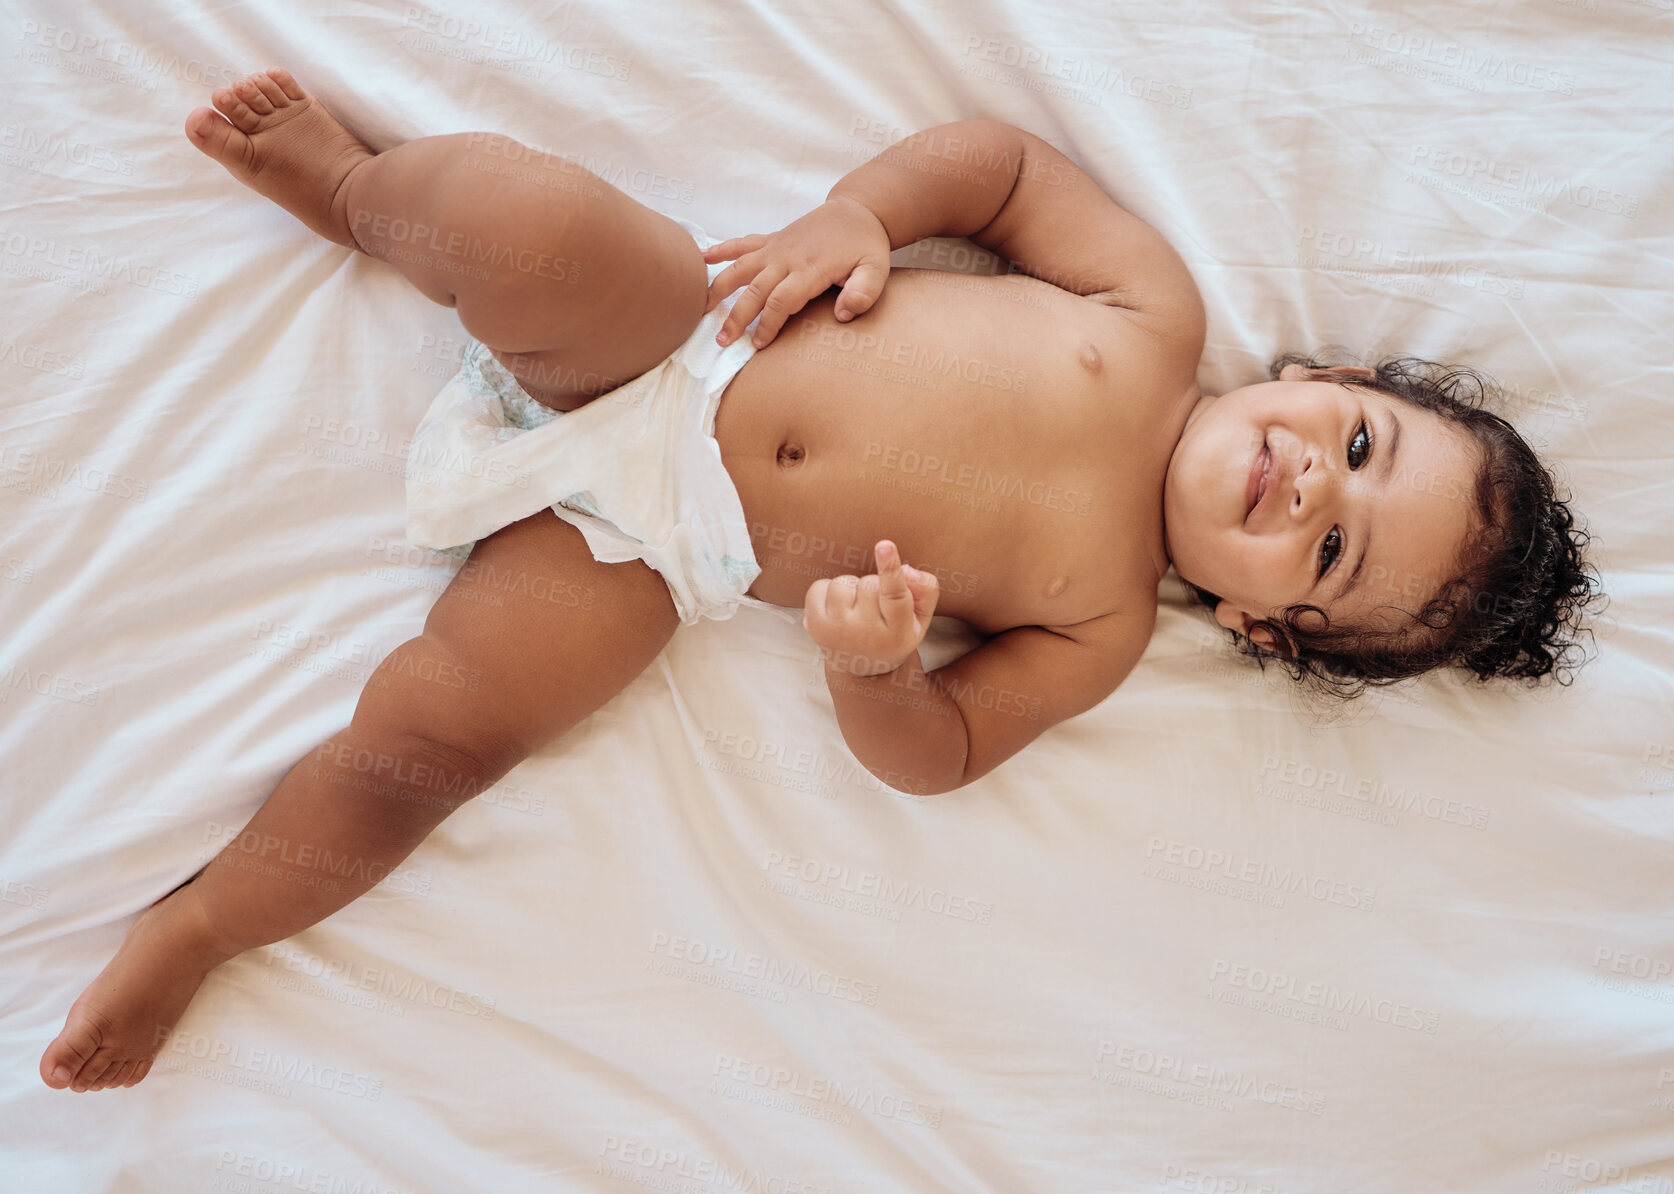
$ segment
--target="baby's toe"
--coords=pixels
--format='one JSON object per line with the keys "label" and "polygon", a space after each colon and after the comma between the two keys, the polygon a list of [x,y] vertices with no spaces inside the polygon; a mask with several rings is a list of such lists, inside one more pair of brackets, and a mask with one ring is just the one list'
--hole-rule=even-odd
{"label": "baby's toe", "polygon": [[291,101],[285,94],[278,82],[265,73],[259,73],[250,77],[250,82],[255,86],[274,109],[288,106]]}
{"label": "baby's toe", "polygon": [[275,107],[257,86],[253,78],[246,78],[235,84],[234,89],[239,98],[257,115],[271,115]]}

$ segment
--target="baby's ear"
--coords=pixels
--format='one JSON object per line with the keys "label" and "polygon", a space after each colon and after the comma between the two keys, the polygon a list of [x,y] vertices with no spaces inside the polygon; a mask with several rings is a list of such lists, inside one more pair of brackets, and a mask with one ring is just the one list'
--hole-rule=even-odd
{"label": "baby's ear", "polygon": [[1258,646],[1273,652],[1286,659],[1291,657],[1288,641],[1277,639],[1266,626],[1256,625],[1257,620],[1247,613],[1234,607],[1230,602],[1223,600],[1216,606],[1215,615],[1217,622],[1227,629],[1243,634]]}
{"label": "baby's ear", "polygon": [[1287,659],[1292,658],[1286,640],[1276,640],[1273,634],[1264,626],[1253,626],[1246,634],[1256,645],[1274,653],[1283,658]]}

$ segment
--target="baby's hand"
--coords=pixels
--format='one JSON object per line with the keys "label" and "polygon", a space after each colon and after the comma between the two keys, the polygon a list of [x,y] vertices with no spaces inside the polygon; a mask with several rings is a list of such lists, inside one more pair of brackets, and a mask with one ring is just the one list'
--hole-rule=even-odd
{"label": "baby's hand", "polygon": [[721,242],[704,251],[704,262],[735,261],[715,278],[709,289],[705,314],[745,282],[750,286],[738,297],[716,339],[723,346],[732,342],[758,314],[762,315],[752,341],[759,350],[772,341],[790,316],[835,283],[843,287],[836,304],[836,318],[845,321],[866,312],[880,295],[889,275],[891,250],[887,231],[875,215],[857,200],[837,197],[772,235],[752,235]]}
{"label": "baby's hand", "polygon": [[895,544],[883,539],[874,546],[879,572],[863,577],[847,575],[816,581],[806,592],[803,624],[824,654],[827,665],[841,672],[858,676],[881,675],[895,670],[917,649],[929,626],[939,594],[935,575],[903,566]]}

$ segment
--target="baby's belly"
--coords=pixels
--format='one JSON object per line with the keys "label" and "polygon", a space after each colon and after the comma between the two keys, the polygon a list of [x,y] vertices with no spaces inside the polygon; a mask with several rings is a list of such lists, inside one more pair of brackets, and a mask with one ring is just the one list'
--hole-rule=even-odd
{"label": "baby's belly", "polygon": [[1109,406],[1080,354],[1079,312],[1053,313],[956,288],[950,305],[945,284],[897,270],[881,303],[857,325],[836,323],[831,295],[809,304],[732,382],[718,408],[714,432],[725,464],[737,488],[762,572],[748,592],[770,603],[800,608],[809,585],[822,577],[875,571],[874,543],[894,540],[906,562],[939,577],[938,613],[962,619],[987,634],[1018,625],[1068,625],[1112,610],[1119,500],[1111,482]]}

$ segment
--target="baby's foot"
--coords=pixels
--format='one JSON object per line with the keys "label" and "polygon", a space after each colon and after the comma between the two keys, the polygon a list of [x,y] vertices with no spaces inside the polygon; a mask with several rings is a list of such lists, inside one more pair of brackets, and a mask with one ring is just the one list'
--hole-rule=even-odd
{"label": "baby's foot", "polygon": [[284,69],[274,68],[250,75],[212,94],[214,106],[226,119],[205,107],[195,108],[186,119],[185,132],[194,146],[223,165],[236,179],[285,208],[315,232],[339,244],[355,248],[342,206],[334,202],[344,181],[356,166],[376,155],[350,133]]}
{"label": "baby's foot", "polygon": [[141,913],[115,956],[72,1005],[63,1030],[43,1053],[38,1071],[47,1085],[57,1089],[70,1088],[79,1092],[134,1085],[146,1076],[158,1052],[211,968],[230,956],[205,945],[205,931],[193,921],[202,917],[190,899],[181,900],[191,888],[190,883]]}

